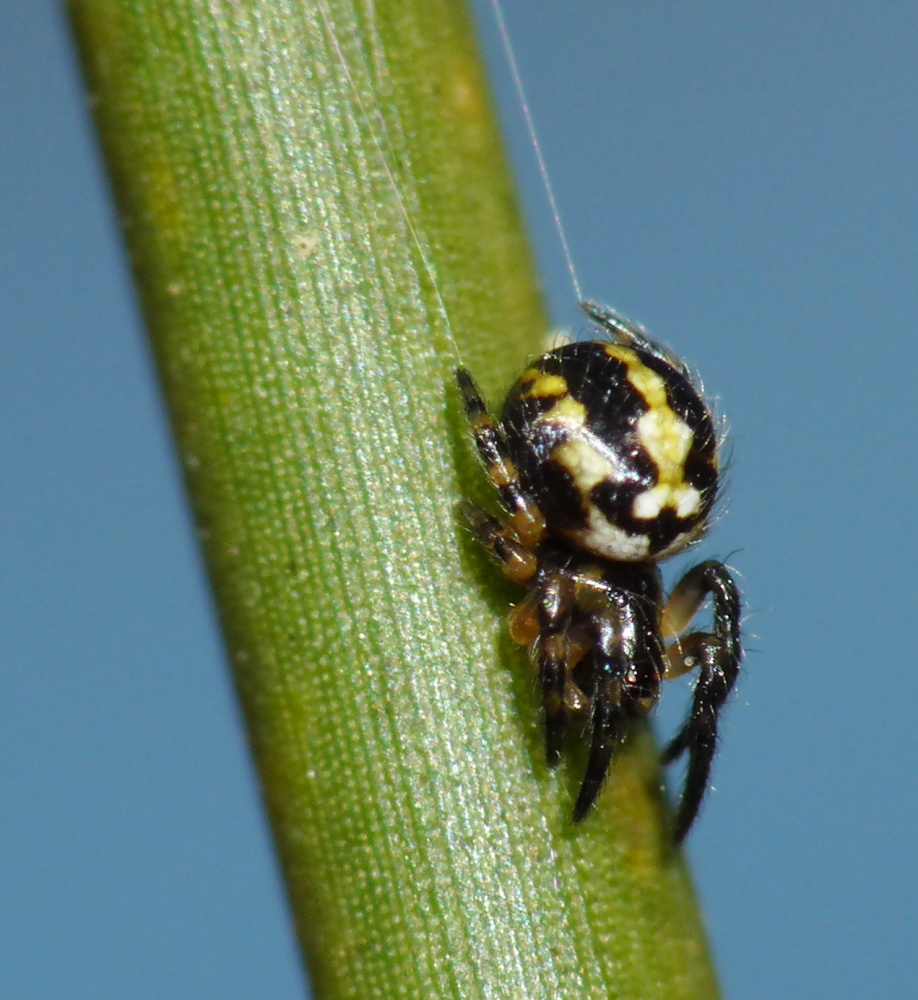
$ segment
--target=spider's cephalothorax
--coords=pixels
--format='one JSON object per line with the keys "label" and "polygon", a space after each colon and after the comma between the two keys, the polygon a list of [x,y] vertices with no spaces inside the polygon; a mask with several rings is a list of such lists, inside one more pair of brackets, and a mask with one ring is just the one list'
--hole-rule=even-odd
{"label": "spider's cephalothorax", "polygon": [[[662,681],[699,668],[690,715],[662,755],[666,764],[688,751],[687,777],[674,827],[677,843],[687,834],[705,793],[716,743],[718,714],[736,680],[741,659],[739,594],[725,565],[710,560],[688,570],[665,601],[657,563],[692,544],[705,532],[718,491],[718,437],[710,412],[684,363],[614,312],[586,302],[582,309],[604,329],[608,339],[570,343],[545,353],[523,372],[507,396],[499,422],[493,423],[471,374],[460,368],[457,377],[478,449],[508,516],[501,520],[470,504],[465,506],[466,520],[512,581],[528,586],[527,597],[510,613],[510,637],[528,648],[538,671],[545,715],[547,763],[556,766],[571,716],[590,719],[591,750],[573,817],[579,821],[590,811],[629,722],[647,715],[658,701]],[[685,634],[696,614],[710,597],[714,629]]]}

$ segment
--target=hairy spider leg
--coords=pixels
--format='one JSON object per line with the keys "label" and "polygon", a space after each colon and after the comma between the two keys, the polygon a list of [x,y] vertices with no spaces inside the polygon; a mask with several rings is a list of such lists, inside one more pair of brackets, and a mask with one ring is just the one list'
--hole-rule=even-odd
{"label": "hairy spider leg", "polygon": [[461,367],[456,370],[457,382],[461,393],[469,424],[487,475],[498,490],[502,503],[510,516],[513,528],[519,541],[526,547],[532,547],[544,537],[546,528],[542,513],[526,494],[520,482],[518,470],[508,452],[502,436],[493,421],[478,387],[469,371]]}
{"label": "hairy spider leg", "polygon": [[583,301],[579,303],[581,309],[586,315],[609,333],[615,341],[629,347],[641,349],[662,360],[683,374],[688,375],[688,370],[683,360],[662,345],[650,338],[644,329],[614,310],[591,301]]}
{"label": "hairy spider leg", "polygon": [[495,517],[470,502],[463,502],[460,506],[461,513],[478,540],[497,561],[506,577],[516,583],[524,584],[531,580],[538,568],[537,556],[521,542],[513,525],[505,525]]}
{"label": "hairy spider leg", "polygon": [[599,795],[610,767],[613,756],[623,737],[623,679],[636,652],[636,632],[632,618],[619,606],[599,630],[593,655],[596,659],[597,673],[592,699],[592,727],[591,744],[586,769],[573,813],[573,821],[578,824],[586,817]]}
{"label": "hairy spider leg", "polygon": [[539,680],[545,717],[546,762],[553,769],[559,763],[563,740],[569,724],[568,708],[565,696],[571,662],[571,637],[569,633],[572,617],[574,595],[571,580],[563,575],[553,575],[548,578],[542,588],[536,609],[539,626],[539,636],[534,645],[539,669]]}
{"label": "hairy spider leg", "polygon": [[[539,668],[539,682],[545,716],[546,738],[546,762],[553,769],[559,762],[562,744],[569,722],[567,690],[569,670],[577,657],[569,634],[573,605],[573,589],[569,578],[555,574],[509,614],[510,635],[515,642],[528,647]],[[537,556],[520,543],[513,528],[502,523],[473,504],[465,503],[461,505],[462,513],[480,542],[494,556],[509,579],[522,584],[530,581],[538,569]]]}
{"label": "hairy spider leg", "polygon": [[615,340],[628,346],[636,346],[643,349],[654,348],[656,345],[648,339],[641,329],[612,309],[588,300],[579,302],[581,310],[591,319],[613,336]]}
{"label": "hairy spider leg", "polygon": [[674,663],[672,650],[678,649],[679,662],[666,676],[671,677],[699,666],[700,674],[694,688],[692,706],[688,718],[661,755],[663,764],[668,766],[688,750],[689,758],[684,787],[674,826],[674,837],[677,844],[682,842],[696,817],[707,786],[717,741],[718,715],[737,679],[742,658],[740,635],[741,604],[737,587],[726,567],[718,561],[706,561],[690,569],[674,588],[662,616],[664,634],[671,635],[686,628],[709,595],[713,600],[714,633],[694,632],[671,646],[669,662]]}

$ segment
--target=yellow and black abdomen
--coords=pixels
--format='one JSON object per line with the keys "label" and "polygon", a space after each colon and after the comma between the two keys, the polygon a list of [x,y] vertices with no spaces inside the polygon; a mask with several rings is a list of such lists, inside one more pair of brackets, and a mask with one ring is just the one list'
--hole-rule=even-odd
{"label": "yellow and black abdomen", "polygon": [[703,534],[718,490],[717,435],[711,413],[685,368],[669,362],[665,353],[615,343],[592,341],[567,344],[542,356],[520,376],[505,401],[500,425],[523,487],[543,513],[550,533],[566,537],[583,550],[606,559],[628,561],[661,560],[688,546]]}

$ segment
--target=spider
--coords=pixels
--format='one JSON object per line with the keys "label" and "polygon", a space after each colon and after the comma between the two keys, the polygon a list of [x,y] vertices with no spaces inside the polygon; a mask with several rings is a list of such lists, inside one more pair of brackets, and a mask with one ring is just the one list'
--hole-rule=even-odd
{"label": "spider", "polygon": [[[659,563],[696,542],[706,531],[719,488],[718,436],[712,416],[685,363],[615,312],[587,301],[580,307],[603,330],[605,339],[569,343],[543,354],[522,373],[507,395],[499,421],[495,423],[470,372],[460,367],[456,374],[468,420],[487,475],[498,491],[506,515],[500,519],[469,503],[463,504],[463,516],[509,580],[527,587],[526,597],[509,613],[510,638],[527,647],[537,670],[544,712],[546,757],[549,767],[556,768],[571,719],[587,720],[590,744],[586,768],[573,813],[574,823],[583,821],[596,800],[618,747],[631,724],[649,714],[659,699],[662,681],[699,669],[688,717],[661,755],[664,766],[688,754],[685,784],[674,822],[674,842],[682,843],[698,813],[707,786],[716,744],[719,713],[737,678],[742,657],[740,630],[741,605],[738,589],[724,563],[708,560],[686,571],[665,601]],[[706,601],[712,601],[713,630],[685,633]]]}

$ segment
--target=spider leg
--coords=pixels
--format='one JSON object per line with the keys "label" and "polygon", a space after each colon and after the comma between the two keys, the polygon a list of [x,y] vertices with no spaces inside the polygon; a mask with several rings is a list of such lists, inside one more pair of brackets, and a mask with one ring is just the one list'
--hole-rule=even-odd
{"label": "spider leg", "polygon": [[[509,616],[509,631],[513,640],[530,648],[531,655],[538,665],[540,687],[545,714],[546,758],[549,767],[553,768],[558,765],[564,735],[568,727],[569,716],[566,696],[569,670],[576,660],[579,649],[575,636],[569,633],[574,596],[570,580],[559,573],[531,589],[528,598],[515,608]],[[478,539],[500,564],[505,575],[514,582],[525,584],[532,580],[538,569],[538,556],[519,541],[513,526],[505,526],[497,519],[472,504],[462,504],[462,512]]]}
{"label": "spider leg", "polygon": [[591,319],[606,330],[619,343],[645,350],[686,374],[684,362],[677,356],[650,338],[644,329],[615,310],[590,301],[583,301],[579,303],[581,309]]}
{"label": "spider leg", "polygon": [[685,632],[706,599],[713,591],[710,575],[712,570],[718,570],[730,580],[724,565],[711,560],[696,566],[687,571],[674,587],[669,596],[661,616],[661,634],[665,637],[677,636]]}
{"label": "spider leg", "polygon": [[499,427],[495,425],[477,385],[467,369],[461,367],[456,370],[457,382],[461,393],[468,421],[487,474],[499,492],[503,505],[510,515],[518,540],[526,546],[534,546],[545,535],[545,522],[540,510],[529,498],[523,489],[516,466],[509,453]]}
{"label": "spider leg", "polygon": [[521,542],[513,525],[505,525],[499,520],[473,504],[466,502],[460,505],[460,510],[467,523],[480,542],[500,565],[505,576],[516,583],[525,584],[535,575],[538,567],[536,554]]}
{"label": "spider leg", "polygon": [[603,627],[599,629],[594,655],[597,661],[596,681],[592,696],[592,730],[591,745],[585,773],[574,809],[573,820],[577,824],[586,817],[601,791],[615,752],[621,741],[625,719],[623,708],[623,678],[634,655],[635,638],[633,622],[611,604],[609,610],[614,612],[605,618]]}
{"label": "spider leg", "polygon": [[582,694],[570,678],[571,672],[588,648],[583,636],[571,628],[573,615],[573,586],[569,579],[559,573],[548,577],[541,585],[531,588],[525,600],[513,609],[508,618],[510,635],[515,642],[528,647],[533,662],[537,665],[545,719],[546,762],[553,769],[559,762],[564,737],[569,725],[570,714],[581,709]]}
{"label": "spider leg", "polygon": [[714,626],[713,633],[692,632],[677,645],[683,665],[698,663],[700,674],[695,686],[689,717],[663,752],[662,761],[667,765],[687,751],[689,759],[684,788],[675,822],[674,837],[677,844],[683,841],[696,817],[706,790],[716,746],[719,713],[737,679],[742,658],[740,635],[741,604],[737,588],[725,565],[715,561],[707,561],[689,570],[675,588],[663,616],[665,628],[681,623],[684,628],[706,598],[712,597]]}
{"label": "spider leg", "polygon": [[559,574],[549,577],[542,588],[536,606],[539,636],[533,647],[539,670],[539,680],[545,717],[546,761],[550,768],[556,767],[559,761],[564,737],[569,724],[569,714],[565,696],[572,651],[572,637],[569,631],[572,615],[573,590],[569,579]]}
{"label": "spider leg", "polygon": [[595,695],[592,722],[592,737],[587,766],[573,813],[573,821],[578,824],[587,816],[598,796],[606,778],[614,753],[620,742],[622,734],[622,715],[620,706],[621,688],[619,679],[611,676],[602,678],[598,683]]}

